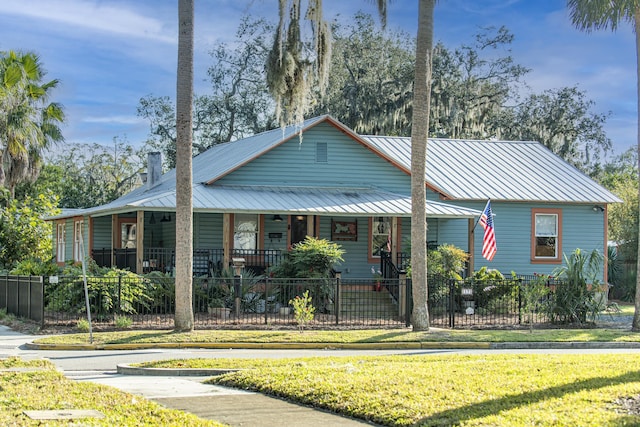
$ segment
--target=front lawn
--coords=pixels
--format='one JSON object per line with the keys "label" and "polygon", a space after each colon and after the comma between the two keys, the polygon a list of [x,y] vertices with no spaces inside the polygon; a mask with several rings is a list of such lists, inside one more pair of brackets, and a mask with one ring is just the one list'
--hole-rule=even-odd
{"label": "front lawn", "polygon": [[607,426],[640,425],[640,416],[626,414],[622,407],[622,400],[637,399],[640,395],[640,361],[636,355],[524,355],[344,357],[268,360],[201,359],[168,361],[144,364],[157,367],[245,368],[239,371],[212,378],[213,383],[258,391],[390,426],[420,425],[425,426]]}
{"label": "front lawn", "polygon": [[[346,344],[375,343],[464,342],[636,342],[640,342],[640,334],[620,329],[553,329],[535,330],[531,333],[527,330],[454,330],[433,328],[428,332],[413,332],[409,329],[371,330],[353,330],[331,331],[308,330],[303,333],[291,330],[198,330],[191,333],[175,333],[171,331],[122,331],[93,333],[94,345],[125,344],[159,344],[168,343],[172,344],[189,343],[217,344],[228,343],[307,343]],[[89,333],[76,333],[40,338],[33,341],[38,344],[56,344],[60,345],[89,344]]]}
{"label": "front lawn", "polygon": [[[112,426],[223,426],[223,424],[205,420],[181,411],[167,409],[156,403],[107,386],[86,382],[77,382],[67,379],[62,373],[58,372],[53,364],[45,360],[26,361],[16,358],[0,359],[0,426],[67,426],[71,425]],[[96,410],[104,414],[105,418],[84,418],[75,420],[45,421],[33,420],[25,415],[23,411],[48,410],[70,410],[72,409]]]}

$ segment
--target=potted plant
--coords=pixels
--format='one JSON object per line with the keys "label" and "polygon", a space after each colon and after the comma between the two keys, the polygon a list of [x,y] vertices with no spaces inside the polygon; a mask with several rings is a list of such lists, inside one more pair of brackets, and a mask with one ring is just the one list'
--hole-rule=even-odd
{"label": "potted plant", "polygon": [[227,319],[230,314],[230,309],[225,306],[225,301],[219,298],[215,298],[210,300],[208,306],[208,313],[213,316],[222,319]]}

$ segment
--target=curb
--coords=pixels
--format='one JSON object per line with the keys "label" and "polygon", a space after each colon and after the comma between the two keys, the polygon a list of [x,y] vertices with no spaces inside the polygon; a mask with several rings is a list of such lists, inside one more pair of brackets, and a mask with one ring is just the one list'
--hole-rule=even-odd
{"label": "curb", "polygon": [[239,371],[239,369],[224,369],[202,368],[152,368],[134,367],[127,364],[119,364],[117,367],[117,373],[123,375],[150,376],[218,376],[233,372]]}
{"label": "curb", "polygon": [[231,342],[229,343],[148,343],[126,344],[48,344],[26,343],[25,348],[32,350],[86,351],[103,350],[135,350],[158,349],[248,349],[295,350],[313,349],[318,350],[399,350],[476,349],[615,349],[640,349],[640,342],[399,342],[377,343],[257,343]]}

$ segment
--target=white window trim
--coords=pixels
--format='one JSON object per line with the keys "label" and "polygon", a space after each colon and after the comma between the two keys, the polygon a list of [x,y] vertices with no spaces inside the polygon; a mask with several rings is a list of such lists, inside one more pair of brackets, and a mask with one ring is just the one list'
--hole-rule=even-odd
{"label": "white window trim", "polygon": [[78,262],[82,262],[81,244],[81,240],[83,236],[83,230],[84,220],[75,220],[74,223],[74,247],[73,251],[74,255],[74,261]]}
{"label": "white window trim", "polygon": [[65,262],[65,249],[66,245],[65,238],[65,223],[57,223],[57,234],[56,238],[57,244],[56,258],[57,262],[61,263]]}

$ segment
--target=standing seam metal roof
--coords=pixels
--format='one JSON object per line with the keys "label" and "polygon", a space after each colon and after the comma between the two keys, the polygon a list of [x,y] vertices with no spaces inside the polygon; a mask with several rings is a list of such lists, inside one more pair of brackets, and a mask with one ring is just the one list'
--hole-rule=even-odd
{"label": "standing seam metal roof", "polygon": [[[428,139],[425,178],[426,182],[434,188],[441,189],[445,195],[453,199],[468,200],[487,200],[592,203],[620,203],[620,199],[577,169],[554,154],[540,143],[527,141],[484,141],[472,140]],[[362,139],[406,168],[410,168],[411,141],[408,137],[362,136]],[[537,169],[545,173],[536,173]]]}

